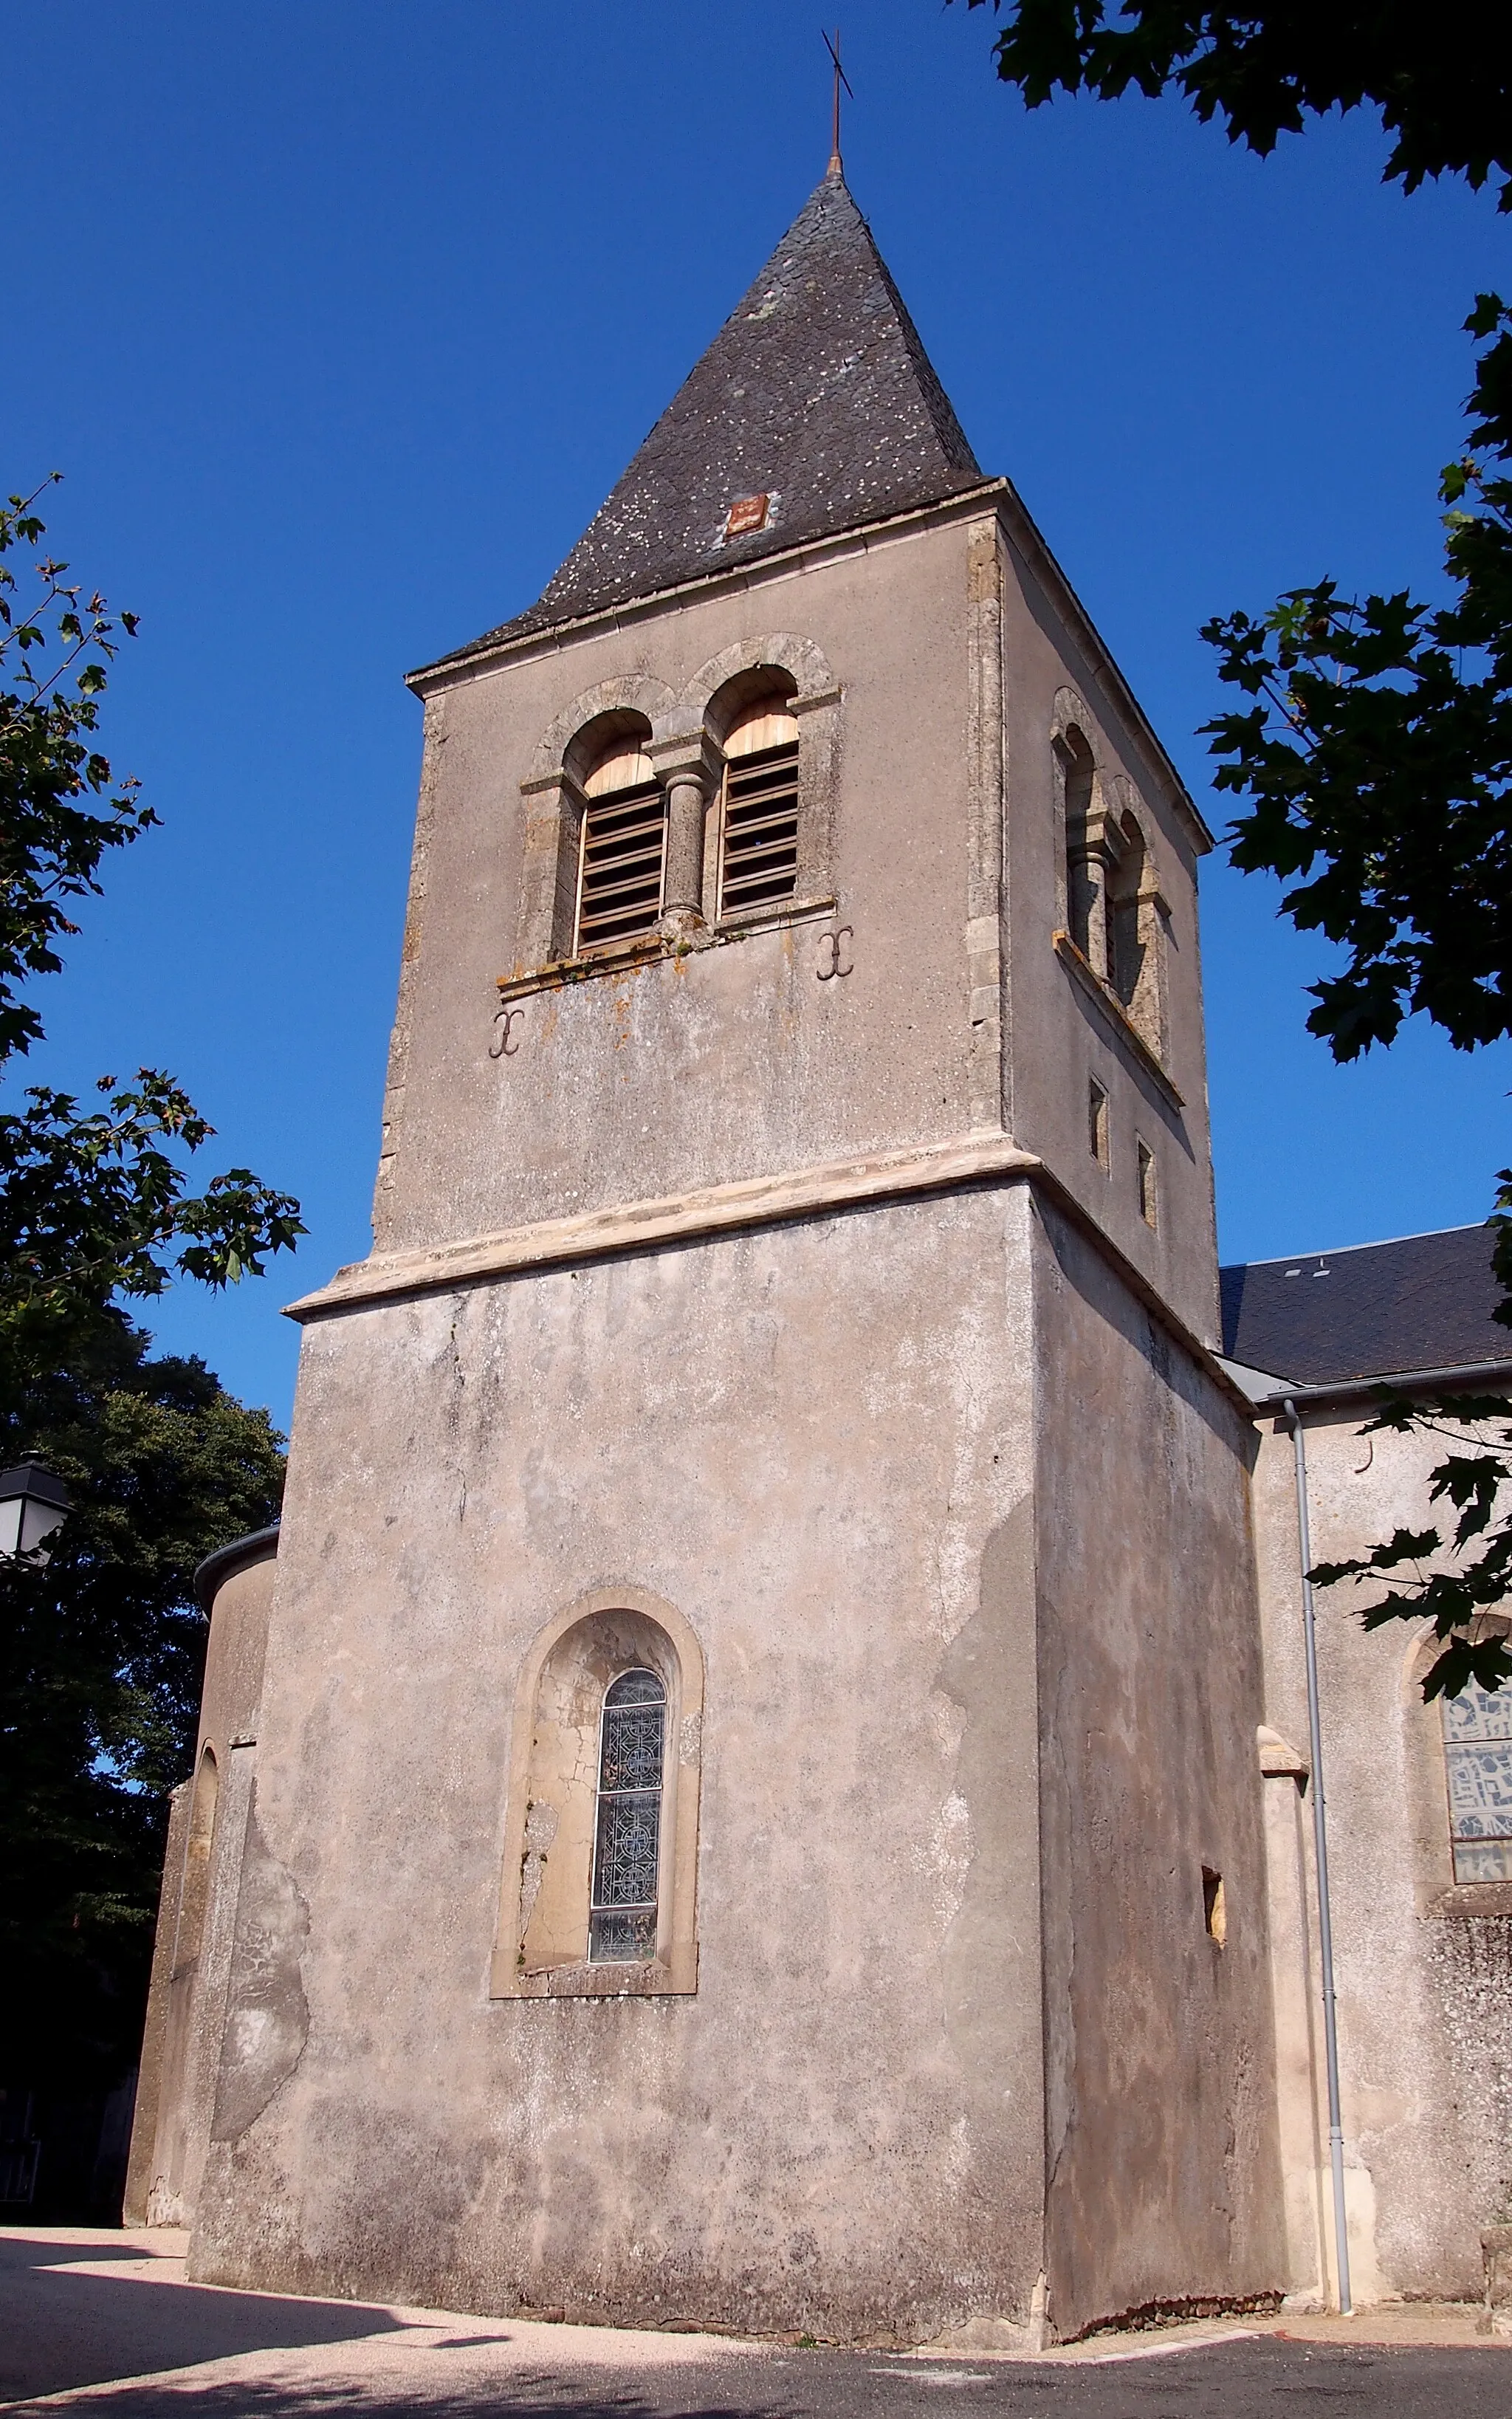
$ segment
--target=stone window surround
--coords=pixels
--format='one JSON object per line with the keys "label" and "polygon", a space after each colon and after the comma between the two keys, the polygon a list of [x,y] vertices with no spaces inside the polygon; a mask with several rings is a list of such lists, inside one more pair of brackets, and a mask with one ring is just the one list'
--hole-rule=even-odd
{"label": "stone window surround", "polygon": [[[592,1590],[562,1610],[538,1635],[520,1671],[514,1711],[498,1927],[491,1963],[489,1999],[690,1995],[697,1991],[696,1881],[703,1702],[703,1657],[698,1640],[687,1619],[664,1599],[634,1585]],[[593,1768],[575,1775],[570,1785],[580,1800],[574,1840],[557,1826],[573,1866],[563,1888],[583,1909],[581,1955],[530,1969],[523,1959],[530,1915],[523,1890],[528,1859],[535,1849],[528,1832],[539,1781],[538,1733],[543,1685],[558,1650],[616,1618],[634,1624],[668,1688],[667,1742],[662,1791],[656,1955],[647,1962],[589,1964],[587,1954],[592,1852],[597,1787],[597,1716],[594,1720]]]}
{"label": "stone window surround", "polygon": [[[810,639],[777,631],[737,642],[705,662],[678,693],[649,672],[610,678],[579,694],[543,733],[521,790],[525,814],[525,836],[515,965],[498,983],[503,998],[620,971],[628,964],[742,938],[750,932],[832,911],[831,879],[841,693],[823,653]],[[578,840],[584,803],[581,784],[590,756],[615,733],[634,730],[668,796],[666,911],[656,932],[578,956],[574,949]],[[799,728],[799,865],[794,899],[717,919],[713,891],[716,855],[711,825],[718,811],[722,734],[738,709],[757,694],[764,675],[773,674]]]}
{"label": "stone window surround", "polygon": [[[1108,752],[1097,722],[1076,692],[1063,686],[1055,696],[1051,725],[1056,853],[1056,912],[1053,946],[1070,974],[1104,1017],[1119,1040],[1131,1047],[1171,1107],[1179,1110],[1185,1104],[1168,1071],[1169,1025],[1166,969],[1170,909],[1159,877],[1149,812],[1128,775],[1103,771]],[[1102,958],[1103,921],[1101,909],[1118,849],[1116,828],[1132,819],[1144,849],[1136,901],[1139,935],[1149,969],[1145,1014],[1137,1017],[1120,996]],[[1082,841],[1072,849],[1066,793],[1070,734],[1079,737],[1091,761],[1091,797]],[[1072,936],[1072,858],[1089,887],[1088,949]]]}

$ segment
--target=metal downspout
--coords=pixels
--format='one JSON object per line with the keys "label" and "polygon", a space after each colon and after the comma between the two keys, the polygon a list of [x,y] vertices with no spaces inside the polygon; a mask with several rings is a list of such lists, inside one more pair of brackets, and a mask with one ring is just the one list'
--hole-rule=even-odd
{"label": "metal downspout", "polygon": [[1341,2314],[1353,2314],[1348,2242],[1331,1911],[1313,1591],[1308,1574],[1311,1566],[1305,1455],[1303,1425],[1294,1399],[1288,1396],[1283,1409],[1293,1441],[1304,1639],[1316,1862],[1318,1882],[1321,1978],[1337,2283]]}

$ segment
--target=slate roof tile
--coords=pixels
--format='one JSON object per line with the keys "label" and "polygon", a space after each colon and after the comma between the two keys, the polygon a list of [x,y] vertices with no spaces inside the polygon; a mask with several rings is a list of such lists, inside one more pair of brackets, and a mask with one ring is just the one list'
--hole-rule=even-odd
{"label": "slate roof tile", "polygon": [[[945,500],[980,484],[983,475],[863,218],[840,176],[831,175],[820,185],[728,321],[690,374],[535,605],[457,653],[540,630],[791,547]],[[771,500],[764,528],[729,540],[723,532],[732,503],[764,493]]]}
{"label": "slate roof tile", "polygon": [[1333,1252],[1227,1267],[1220,1271],[1225,1354],[1232,1360],[1300,1385],[1323,1385],[1405,1372],[1512,1360],[1512,1331],[1495,1321],[1492,1313],[1500,1297],[1491,1267],[1492,1233],[1481,1225]]}

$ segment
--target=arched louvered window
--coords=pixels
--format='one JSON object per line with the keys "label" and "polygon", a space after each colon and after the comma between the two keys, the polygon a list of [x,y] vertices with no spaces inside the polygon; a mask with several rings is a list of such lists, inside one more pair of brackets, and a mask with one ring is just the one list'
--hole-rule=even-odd
{"label": "arched louvered window", "polygon": [[1063,786],[1068,931],[1073,943],[1099,973],[1105,970],[1104,934],[1095,864],[1091,861],[1088,827],[1094,794],[1094,764],[1088,745],[1079,729],[1069,727],[1055,745]]}
{"label": "arched louvered window", "polygon": [[650,763],[634,741],[620,740],[582,783],[586,803],[581,824],[575,943],[579,951],[643,935],[656,926],[663,908],[667,801]]}
{"label": "arched louvered window", "polygon": [[770,696],[743,710],[728,732],[722,748],[725,760],[719,824],[718,917],[788,900],[795,893],[798,860],[798,724],[781,698]]}
{"label": "arched louvered window", "polygon": [[1106,920],[1106,978],[1125,1008],[1134,1012],[1138,997],[1147,946],[1141,928],[1141,910],[1146,865],[1144,839],[1134,815],[1127,814],[1108,827],[1106,844],[1109,860],[1104,891]]}
{"label": "arched louvered window", "polygon": [[645,1667],[622,1672],[606,1691],[602,1717],[589,1949],[590,1963],[644,1961],[655,1957],[656,1943],[659,1849],[667,1691],[658,1676]]}

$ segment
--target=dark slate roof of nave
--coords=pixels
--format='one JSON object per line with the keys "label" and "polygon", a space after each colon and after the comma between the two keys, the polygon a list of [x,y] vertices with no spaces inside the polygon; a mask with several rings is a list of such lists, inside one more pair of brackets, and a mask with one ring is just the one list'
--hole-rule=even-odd
{"label": "dark slate roof of nave", "polygon": [[1500,1295],[1491,1268],[1492,1235],[1480,1225],[1337,1251],[1228,1267],[1220,1271],[1224,1355],[1302,1386],[1326,1385],[1398,1373],[1512,1360],[1512,1332],[1491,1317]]}
{"label": "dark slate roof of nave", "polygon": [[[656,425],[534,607],[472,642],[475,647],[543,629],[781,549],[947,499],[980,484],[983,476],[865,222],[839,175],[825,177]],[[773,500],[764,530],[726,542],[722,536],[731,503],[764,492]]]}

